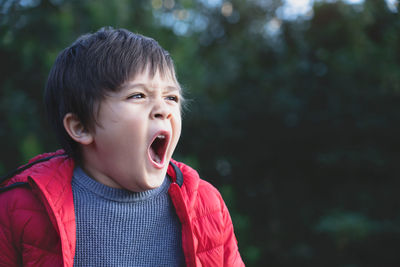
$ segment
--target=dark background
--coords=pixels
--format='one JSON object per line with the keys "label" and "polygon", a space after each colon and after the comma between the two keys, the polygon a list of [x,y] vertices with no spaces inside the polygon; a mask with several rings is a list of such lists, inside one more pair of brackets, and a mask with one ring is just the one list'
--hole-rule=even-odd
{"label": "dark background", "polygon": [[339,1],[315,1],[312,12],[293,20],[281,16],[281,2],[272,0],[222,1],[188,0],[116,1],[64,0],[0,0],[0,173],[6,173],[36,154],[57,149],[58,145],[45,119],[42,98],[46,78],[57,54],[83,33],[93,32],[106,25],[125,28],[154,38],[173,55],[179,78],[190,104],[184,115],[183,134],[174,157],[197,168],[202,176],[219,188],[231,212],[242,256],[247,266],[399,266],[400,222],[399,172],[400,98],[400,20],[396,2],[390,9],[384,0],[368,0],[352,5]]}

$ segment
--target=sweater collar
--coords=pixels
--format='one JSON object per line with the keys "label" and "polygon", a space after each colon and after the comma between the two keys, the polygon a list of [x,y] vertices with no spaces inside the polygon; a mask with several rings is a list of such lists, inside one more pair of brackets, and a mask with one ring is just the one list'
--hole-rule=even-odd
{"label": "sweater collar", "polygon": [[74,168],[72,184],[73,184],[73,188],[76,186],[81,189],[89,191],[93,193],[102,198],[113,201],[120,202],[132,202],[145,201],[156,197],[160,195],[167,194],[170,183],[169,179],[165,178],[162,184],[157,188],[141,192],[133,192],[128,190],[110,187],[96,181],[86,174],[83,169],[78,166]]}

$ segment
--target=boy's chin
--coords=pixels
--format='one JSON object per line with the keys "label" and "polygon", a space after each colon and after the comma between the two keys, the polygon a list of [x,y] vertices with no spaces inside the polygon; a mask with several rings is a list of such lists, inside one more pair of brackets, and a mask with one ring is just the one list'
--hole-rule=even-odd
{"label": "boy's chin", "polygon": [[149,177],[145,181],[144,180],[140,186],[139,184],[139,188],[134,188],[137,190],[130,190],[133,191],[146,191],[158,188],[159,187],[162,185],[166,177],[166,174],[164,173],[156,175],[154,174]]}
{"label": "boy's chin", "polygon": [[162,172],[162,174],[158,175],[149,181],[149,187],[153,188],[151,189],[157,188],[162,185],[164,181],[166,178],[166,172]]}

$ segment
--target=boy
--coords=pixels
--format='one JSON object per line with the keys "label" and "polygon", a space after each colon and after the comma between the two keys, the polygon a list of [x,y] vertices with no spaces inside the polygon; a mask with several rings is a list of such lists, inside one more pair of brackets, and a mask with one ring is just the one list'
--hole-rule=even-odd
{"label": "boy", "polygon": [[95,33],[83,36],[59,54],[49,76],[45,92],[45,102],[49,118],[64,149],[53,153],[40,155],[1,180],[0,207],[0,266],[213,266],[244,266],[239,253],[229,213],[218,191],[208,183],[200,179],[193,169],[171,159],[181,133],[181,89],[176,78],[172,58],[155,40],[121,29],[104,28]]}

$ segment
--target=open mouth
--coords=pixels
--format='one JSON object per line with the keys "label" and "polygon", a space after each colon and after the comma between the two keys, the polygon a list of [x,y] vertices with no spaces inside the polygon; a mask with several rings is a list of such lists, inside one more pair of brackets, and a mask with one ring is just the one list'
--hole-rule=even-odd
{"label": "open mouth", "polygon": [[161,132],[156,134],[148,150],[148,154],[153,164],[157,167],[162,168],[165,160],[166,151],[168,146],[169,138],[169,134],[166,132]]}

